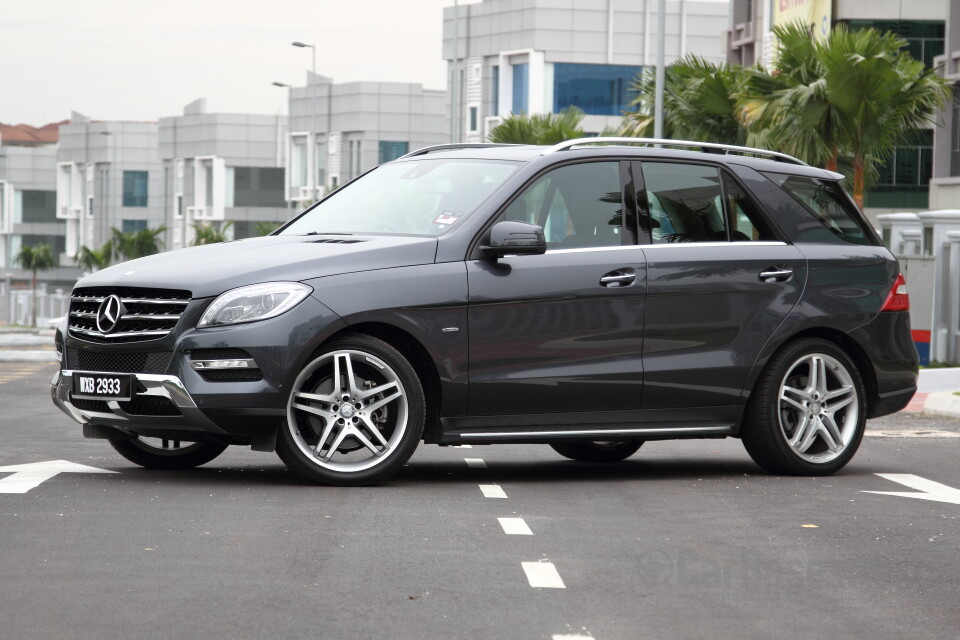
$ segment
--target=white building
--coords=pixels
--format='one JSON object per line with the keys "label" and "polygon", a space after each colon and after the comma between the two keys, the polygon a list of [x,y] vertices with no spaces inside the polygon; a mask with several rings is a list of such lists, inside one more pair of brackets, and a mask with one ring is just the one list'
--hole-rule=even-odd
{"label": "white building", "polygon": [[[631,98],[630,84],[643,67],[655,65],[657,50],[658,0],[485,0],[481,3],[444,8],[443,57],[449,62],[448,89],[450,97],[458,94],[453,140],[481,143],[503,115],[511,113],[555,113],[572,104],[587,112],[582,125],[587,132],[597,133],[607,126],[618,126]],[[726,60],[723,35],[729,24],[728,0],[671,0],[666,3],[665,59],[668,64],[687,54],[695,54],[717,64]]]}

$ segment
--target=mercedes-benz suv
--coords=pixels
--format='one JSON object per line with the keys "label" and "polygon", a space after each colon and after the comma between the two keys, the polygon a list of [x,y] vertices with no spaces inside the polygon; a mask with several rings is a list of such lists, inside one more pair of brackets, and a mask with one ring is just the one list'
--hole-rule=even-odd
{"label": "mercedes-benz suv", "polygon": [[107,439],[124,458],[148,467],[185,468],[211,461],[230,444],[277,452],[292,472],[313,482],[353,485],[382,481],[403,466],[421,441],[434,444],[544,443],[574,461],[619,461],[633,454],[646,440],[739,437],[755,461],[774,474],[829,474],[845,466],[860,445],[866,419],[900,410],[915,392],[918,360],[911,338],[906,287],[896,262],[840,185],[841,176],[772,151],[692,142],[595,138],[564,142],[553,147],[471,144],[429,147],[379,166],[327,196],[268,236],[158,254],[105,269],[79,280],[55,340],[62,364],[52,383],[53,400],[93,438]]}

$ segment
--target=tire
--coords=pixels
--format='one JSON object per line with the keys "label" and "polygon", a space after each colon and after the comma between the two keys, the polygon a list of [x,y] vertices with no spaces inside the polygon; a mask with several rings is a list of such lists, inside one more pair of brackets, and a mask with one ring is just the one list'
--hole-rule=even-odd
{"label": "tire", "polygon": [[645,442],[639,439],[634,441],[601,441],[579,442],[561,442],[549,444],[552,448],[561,455],[570,459],[583,462],[616,462],[624,460],[634,454]]}
{"label": "tire", "polygon": [[816,338],[804,338],[786,344],[766,366],[747,405],[741,436],[744,446],[755,462],[771,473],[787,475],[829,475],[844,467],[854,456],[862,440],[866,419],[865,386],[856,366],[845,352],[832,342]]}
{"label": "tire", "polygon": [[182,444],[174,439],[138,438],[136,439],[110,439],[110,444],[119,454],[131,462],[146,468],[157,469],[189,469],[208,463],[220,455],[229,445],[212,442],[191,442]]}
{"label": "tire", "polygon": [[418,445],[424,429],[425,403],[422,386],[414,368],[400,352],[381,340],[365,335],[356,335],[335,340],[306,365],[293,383],[287,404],[287,422],[278,430],[277,453],[290,470],[299,477],[313,483],[344,486],[360,486],[384,481],[404,465]]}

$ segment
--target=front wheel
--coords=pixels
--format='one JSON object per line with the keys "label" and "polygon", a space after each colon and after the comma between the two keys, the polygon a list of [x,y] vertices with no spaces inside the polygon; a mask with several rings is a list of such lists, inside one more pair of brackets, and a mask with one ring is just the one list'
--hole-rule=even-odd
{"label": "front wheel", "polygon": [[287,424],[279,429],[277,453],[292,472],[311,482],[348,486],[364,485],[382,481],[400,469],[413,453],[422,435],[425,417],[425,402],[421,384],[414,369],[402,354],[387,343],[369,336],[357,335],[336,340],[304,367],[292,386],[287,405]]}
{"label": "front wheel", "polygon": [[214,442],[183,442],[170,438],[141,438],[134,439],[110,439],[109,443],[121,456],[142,467],[156,469],[187,469],[202,465],[215,459],[226,449],[228,445]]}
{"label": "front wheel", "polygon": [[741,437],[746,450],[760,466],[770,472],[788,475],[826,475],[836,472],[850,461],[860,445],[865,427],[866,413],[864,384],[855,365],[843,350],[832,342],[815,338],[806,338],[789,343],[774,356],[763,371],[747,407]]}
{"label": "front wheel", "polygon": [[585,462],[616,462],[621,461],[631,456],[643,445],[644,441],[592,441],[588,442],[559,442],[550,444],[551,448],[561,455],[570,459]]}

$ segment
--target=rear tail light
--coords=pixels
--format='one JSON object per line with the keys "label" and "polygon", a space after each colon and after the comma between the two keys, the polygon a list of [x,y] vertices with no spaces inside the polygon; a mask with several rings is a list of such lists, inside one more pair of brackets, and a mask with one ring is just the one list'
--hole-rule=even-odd
{"label": "rear tail light", "polygon": [[887,296],[885,301],[880,312],[889,311],[909,311],[909,297],[905,280],[901,272],[897,277]]}

